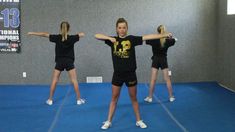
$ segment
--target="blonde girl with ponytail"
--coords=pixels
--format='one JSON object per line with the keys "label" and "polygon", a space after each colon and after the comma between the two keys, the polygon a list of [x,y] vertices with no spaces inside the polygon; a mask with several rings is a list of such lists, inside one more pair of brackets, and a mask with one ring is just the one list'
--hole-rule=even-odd
{"label": "blonde girl with ponytail", "polygon": [[[168,36],[170,37],[157,39],[153,40],[149,40],[145,43],[151,46],[152,46],[152,50],[153,54],[152,59],[152,63],[151,76],[149,90],[149,94],[144,100],[147,102],[151,103],[153,100],[153,95],[156,82],[158,73],[159,71],[159,69],[160,67],[163,72],[163,76],[166,83],[169,95],[169,101],[172,102],[176,99],[175,98],[173,94],[172,86],[170,77],[168,71],[169,73],[167,58],[167,54],[168,48],[174,45],[177,40],[176,38],[172,38],[172,36]],[[166,27],[163,25],[159,25],[161,26],[158,26],[157,30],[159,34],[163,34],[167,33],[166,31]]]}
{"label": "blonde girl with ponytail", "polygon": [[75,59],[74,54],[74,44],[79,41],[80,38],[84,37],[85,33],[78,33],[74,35],[69,35],[70,27],[69,23],[67,21],[63,21],[60,25],[60,34],[50,34],[46,32],[28,32],[28,35],[31,35],[36,36],[49,38],[49,41],[55,43],[55,67],[50,88],[50,92],[48,100],[47,99],[46,104],[51,105],[53,104],[53,98],[57,83],[59,79],[61,72],[65,70],[68,72],[72,85],[73,83],[74,88],[77,98],[76,105],[80,105],[85,103],[85,100],[80,97],[80,93],[77,79],[76,70],[74,64]]}

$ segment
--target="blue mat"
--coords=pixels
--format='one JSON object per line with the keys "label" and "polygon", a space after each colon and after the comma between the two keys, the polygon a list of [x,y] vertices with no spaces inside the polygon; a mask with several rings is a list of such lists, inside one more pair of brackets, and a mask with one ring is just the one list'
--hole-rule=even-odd
{"label": "blue mat", "polygon": [[[116,132],[124,131],[133,132],[180,132],[184,131],[201,132],[206,132],[210,131],[217,132],[235,132],[235,93],[229,91],[221,87],[216,82],[208,83],[189,83],[173,84],[174,92],[177,100],[171,104],[168,100],[168,94],[165,84],[158,84],[155,91],[154,102],[150,104],[144,102],[143,100],[148,93],[148,84],[138,84],[138,99],[140,106],[141,116],[148,126],[148,129],[141,129],[135,126],[135,117],[129,97],[127,88],[123,86],[117,109],[113,121],[113,126],[107,131]],[[58,85],[54,97],[54,104],[51,106],[46,105],[45,102],[49,93],[49,85],[0,85],[0,132],[43,132],[47,131],[52,132],[71,132],[75,131],[84,132],[92,132],[103,131],[100,129],[102,122],[106,120],[108,111],[109,104],[111,97],[111,84],[107,83],[100,84],[79,84],[82,97],[86,99],[86,105],[76,106],[76,98],[72,85]]]}

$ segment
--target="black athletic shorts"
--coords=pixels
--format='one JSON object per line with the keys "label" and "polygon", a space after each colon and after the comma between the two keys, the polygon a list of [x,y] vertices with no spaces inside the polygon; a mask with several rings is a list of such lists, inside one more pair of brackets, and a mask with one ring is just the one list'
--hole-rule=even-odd
{"label": "black athletic shorts", "polygon": [[128,88],[129,87],[136,86],[137,84],[137,79],[136,72],[115,72],[113,73],[112,84],[116,86],[120,86],[120,88],[123,84],[124,82]]}
{"label": "black athletic shorts", "polygon": [[75,68],[74,63],[69,63],[57,62],[55,68],[56,70],[63,71],[66,69],[66,71],[69,71]]}
{"label": "black athletic shorts", "polygon": [[161,68],[162,70],[168,68],[167,56],[166,58],[166,56],[162,56],[158,57],[154,56],[153,58],[152,56],[152,67],[157,69]]}

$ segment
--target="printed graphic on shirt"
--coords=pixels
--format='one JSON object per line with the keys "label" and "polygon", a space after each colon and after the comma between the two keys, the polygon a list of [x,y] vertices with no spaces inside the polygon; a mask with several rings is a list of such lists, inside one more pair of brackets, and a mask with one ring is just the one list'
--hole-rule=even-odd
{"label": "printed graphic on shirt", "polygon": [[122,58],[129,58],[130,51],[129,51],[131,48],[131,42],[128,40],[124,41],[122,41],[121,44],[119,42],[115,42],[114,45],[114,49],[113,53],[114,55],[119,57]]}

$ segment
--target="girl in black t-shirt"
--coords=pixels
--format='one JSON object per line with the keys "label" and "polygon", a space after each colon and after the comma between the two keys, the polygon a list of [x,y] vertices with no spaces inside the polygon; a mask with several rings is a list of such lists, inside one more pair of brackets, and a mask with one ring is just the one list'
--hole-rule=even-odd
{"label": "girl in black t-shirt", "polygon": [[55,60],[56,64],[53,75],[52,82],[50,88],[50,94],[48,100],[45,102],[49,105],[52,105],[53,103],[53,97],[56,87],[56,85],[59,79],[61,72],[65,70],[68,71],[70,79],[74,87],[77,97],[77,104],[80,105],[85,103],[85,100],[80,98],[80,94],[79,89],[76,72],[76,70],[74,66],[74,45],[79,39],[80,38],[84,36],[84,33],[79,33],[75,35],[70,35],[68,34],[70,26],[68,22],[62,22],[60,26],[60,34],[56,35],[52,35],[46,32],[28,32],[28,35],[32,35],[36,36],[45,37],[49,38],[50,42],[54,42],[56,44],[55,47]]}
{"label": "girl in black t-shirt", "polygon": [[142,36],[137,36],[127,35],[128,26],[127,21],[123,18],[119,18],[117,21],[116,25],[116,29],[117,35],[112,37],[101,34],[96,34],[95,37],[100,40],[104,40],[107,45],[111,47],[113,64],[114,71],[112,81],[112,98],[110,104],[108,116],[107,122],[106,120],[101,128],[102,129],[108,129],[111,125],[112,118],[115,111],[118,100],[123,83],[125,83],[128,88],[130,97],[131,99],[135,114],[136,118],[136,125],[140,127],[141,128],[145,128],[147,127],[145,123],[141,120],[139,111],[139,107],[136,96],[137,92],[137,88],[136,87],[137,83],[136,70],[136,65],[135,46],[142,45],[143,41],[147,40],[156,39],[168,36],[172,34],[167,33],[163,34],[154,34]]}
{"label": "girl in black t-shirt", "polygon": [[[175,100],[175,97],[173,96],[172,87],[171,81],[168,72],[169,72],[168,67],[167,56],[167,52],[168,48],[174,45],[176,41],[176,39],[171,37],[168,38],[164,38],[152,40],[145,41],[147,42],[145,43],[151,46],[152,46],[152,50],[153,54],[152,59],[151,80],[150,83],[149,96],[147,96],[144,100],[147,102],[151,103],[152,101],[153,94],[155,85],[156,84],[157,76],[160,67],[163,72],[164,79],[167,85],[169,96],[169,101],[172,102]],[[166,31],[165,26],[161,25],[157,28],[158,33],[160,34],[164,34]]]}

